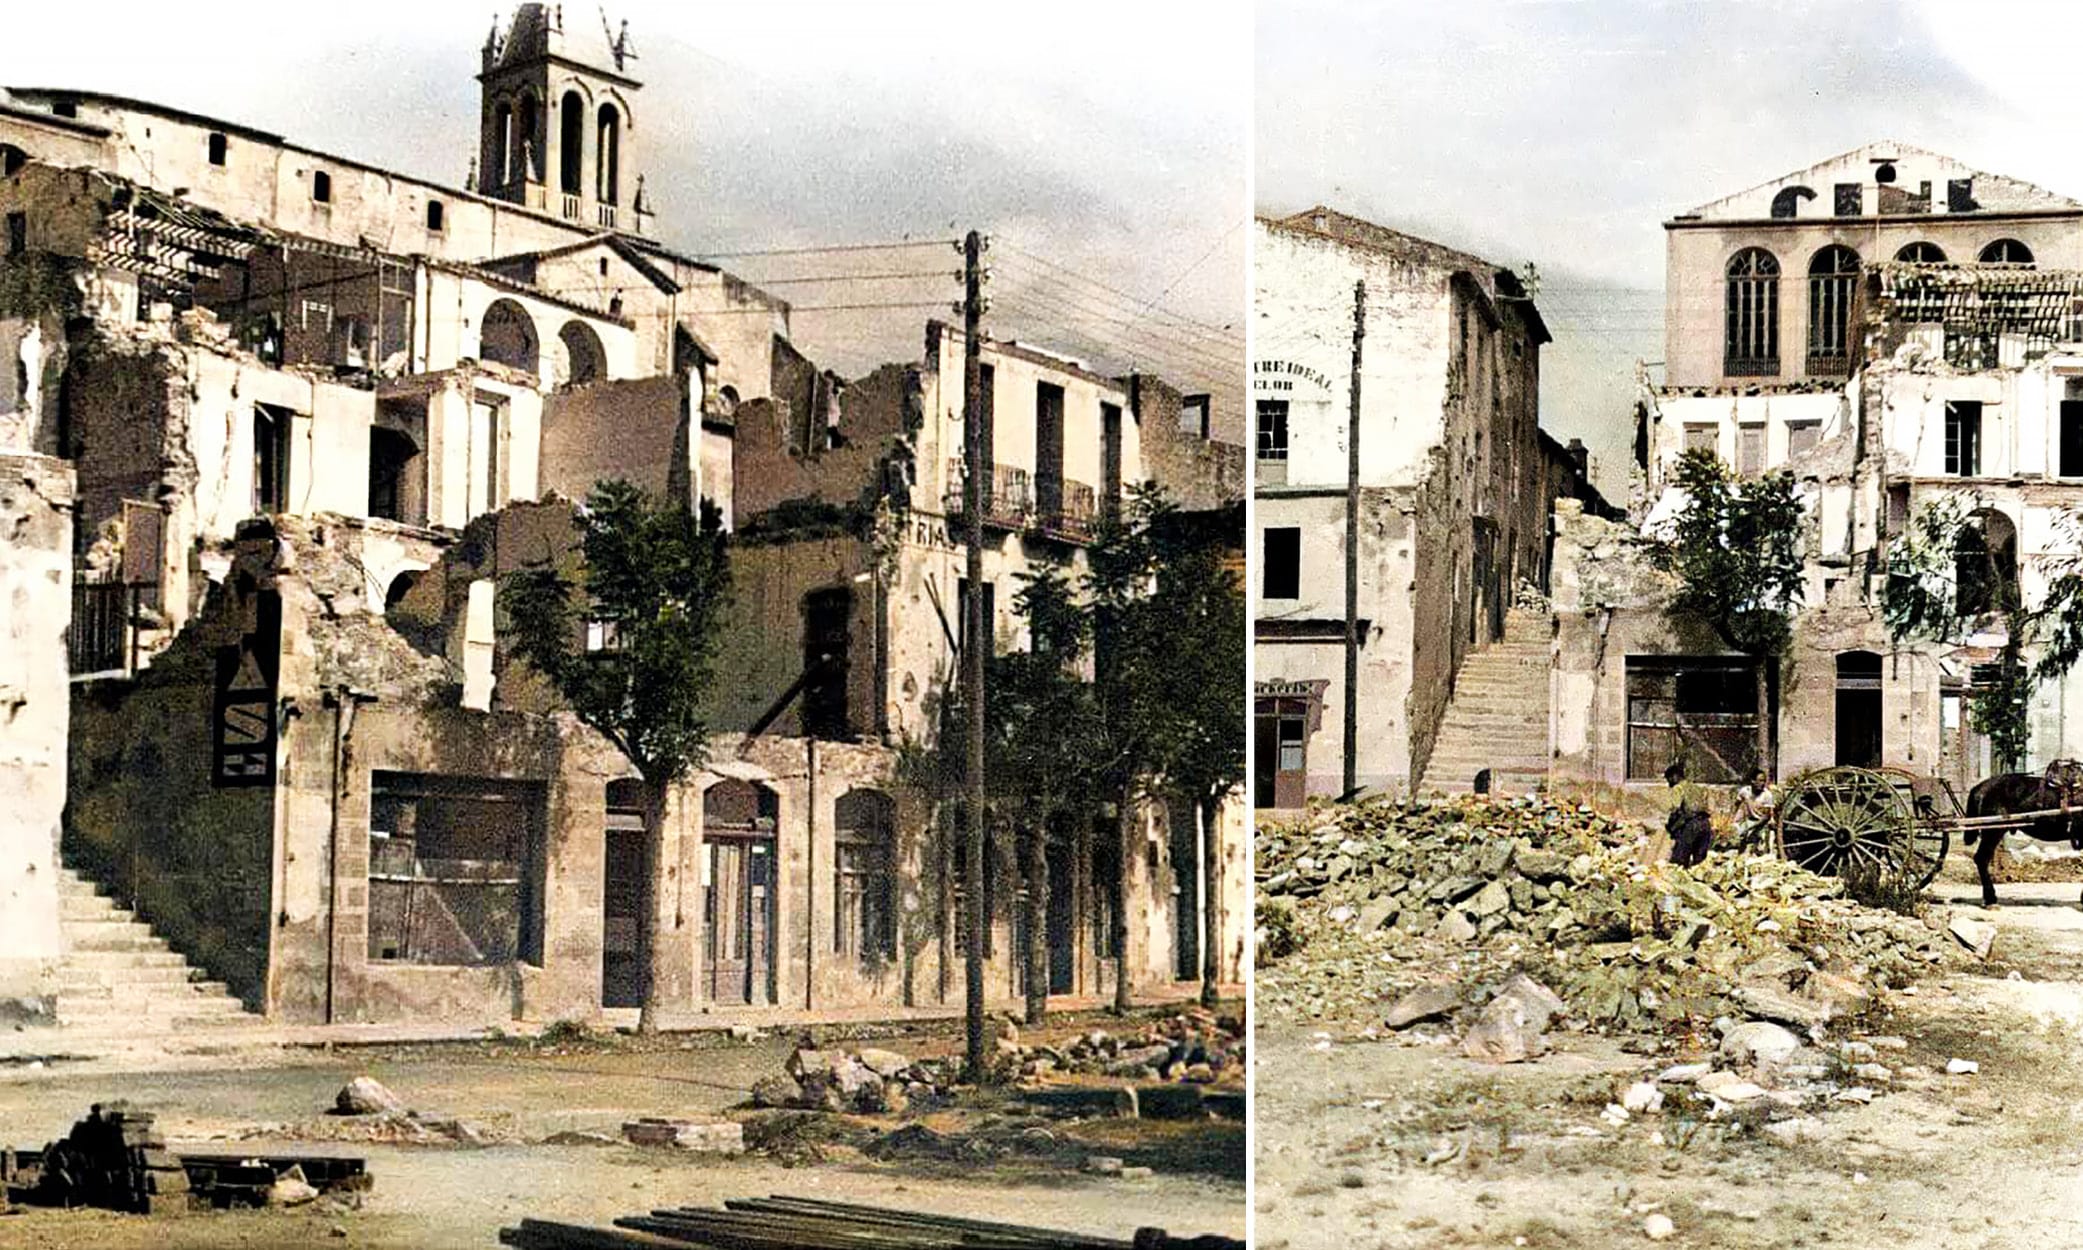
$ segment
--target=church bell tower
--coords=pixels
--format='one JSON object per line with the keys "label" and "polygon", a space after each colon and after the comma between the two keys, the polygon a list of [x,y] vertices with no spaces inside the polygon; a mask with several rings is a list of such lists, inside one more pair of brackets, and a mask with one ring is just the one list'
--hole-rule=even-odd
{"label": "church bell tower", "polygon": [[625,22],[613,29],[603,12],[567,19],[563,4],[522,3],[502,32],[496,17],[481,56],[481,138],[476,188],[484,195],[541,210],[589,229],[649,234],[652,217],[635,157],[635,120],[631,102],[642,85],[628,73],[635,56]]}

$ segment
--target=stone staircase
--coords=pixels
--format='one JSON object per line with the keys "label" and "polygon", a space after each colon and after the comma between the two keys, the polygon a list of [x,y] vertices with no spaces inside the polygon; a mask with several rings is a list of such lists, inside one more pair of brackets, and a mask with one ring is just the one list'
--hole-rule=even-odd
{"label": "stone staircase", "polygon": [[222,982],[211,981],[128,910],[119,907],[88,880],[60,866],[60,926],[66,953],[60,969],[56,1008],[59,1025],[86,1032],[136,1035],[261,1024],[264,1017],[248,1012]]}
{"label": "stone staircase", "polygon": [[1515,608],[1508,613],[1504,638],[1466,657],[1428,762],[1414,790],[1419,793],[1470,793],[1479,770],[1491,769],[1491,792],[1529,793],[1549,772],[1550,663],[1551,619],[1546,613]]}

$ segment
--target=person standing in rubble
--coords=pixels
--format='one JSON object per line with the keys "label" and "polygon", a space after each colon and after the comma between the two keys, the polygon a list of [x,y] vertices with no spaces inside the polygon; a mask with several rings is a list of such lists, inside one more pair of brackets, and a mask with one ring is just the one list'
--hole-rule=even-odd
{"label": "person standing in rubble", "polygon": [[1680,866],[1694,866],[1704,861],[1713,839],[1711,815],[1703,789],[1688,779],[1685,761],[1681,758],[1673,762],[1663,773],[1669,789],[1670,806],[1664,829],[1671,839],[1670,863]]}

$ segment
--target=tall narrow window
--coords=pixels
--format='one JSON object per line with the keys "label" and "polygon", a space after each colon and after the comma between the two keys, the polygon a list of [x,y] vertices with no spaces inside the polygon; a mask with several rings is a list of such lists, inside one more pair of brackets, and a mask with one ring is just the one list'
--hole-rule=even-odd
{"label": "tall narrow window", "polygon": [[252,448],[254,479],[254,514],[262,517],[288,510],[291,414],[288,410],[258,403],[253,410]]}
{"label": "tall narrow window", "polygon": [[529,181],[542,181],[545,156],[542,139],[542,106],[533,94],[523,94],[517,120],[516,148],[519,156],[522,177]]}
{"label": "tall narrow window", "polygon": [[332,188],[330,174],[323,170],[313,172],[311,198],[318,203],[330,203]]}
{"label": "tall narrow window", "polygon": [[1848,371],[1851,310],[1860,266],[1860,257],[1849,248],[1833,245],[1816,252],[1809,265],[1808,371],[1812,374],[1836,376]]}
{"label": "tall narrow window", "polygon": [[895,803],[889,796],[873,790],[851,790],[835,804],[835,835],[834,948],[837,953],[851,957],[866,971],[895,959],[897,952],[895,866]]}
{"label": "tall narrow window", "polygon": [[514,121],[511,105],[502,100],[495,108],[493,122],[493,144],[491,166],[485,172],[486,179],[494,181],[494,188],[502,188],[514,181],[517,147],[513,137]]}
{"label": "tall narrow window", "polygon": [[1950,475],[1975,476],[1981,472],[1980,452],[1982,427],[1982,403],[1975,401],[1947,401],[1945,411],[1945,472]]}
{"label": "tall narrow window", "polygon": [[1061,386],[1045,382],[1037,384],[1035,412],[1036,447],[1035,462],[1036,509],[1045,518],[1061,513],[1063,493],[1065,394]]}
{"label": "tall narrow window", "polygon": [[598,172],[597,199],[604,205],[619,204],[619,137],[621,128],[619,114],[612,104],[603,104],[599,110],[596,157]]}
{"label": "tall narrow window", "polygon": [[584,101],[577,92],[566,92],[559,105],[560,156],[559,187],[563,194],[574,197],[581,195],[583,184],[583,166]]}
{"label": "tall narrow window", "polygon": [[1269,527],[1264,530],[1264,566],[1262,592],[1264,598],[1288,600],[1300,598],[1300,527]]}
{"label": "tall narrow window", "polygon": [[814,590],[804,600],[803,653],[806,681],[802,695],[801,718],[805,736],[826,739],[846,739],[851,737],[848,702],[852,603],[852,593],[845,587]]}
{"label": "tall narrow window", "polygon": [[207,146],[207,157],[210,165],[221,167],[227,164],[227,136],[221,132],[213,132],[208,135]]}
{"label": "tall narrow window", "polygon": [[1776,376],[1779,372],[1778,342],[1779,332],[1778,303],[1779,263],[1772,254],[1758,247],[1739,251],[1727,264],[1726,278],[1725,371],[1728,376]]}
{"label": "tall narrow window", "polygon": [[1102,402],[1101,407],[1103,505],[1111,515],[1117,512],[1122,488],[1122,437],[1122,410],[1118,405]]}
{"label": "tall narrow window", "polygon": [[445,229],[445,209],[442,201],[429,199],[426,206],[426,229],[430,232],[439,233]]}

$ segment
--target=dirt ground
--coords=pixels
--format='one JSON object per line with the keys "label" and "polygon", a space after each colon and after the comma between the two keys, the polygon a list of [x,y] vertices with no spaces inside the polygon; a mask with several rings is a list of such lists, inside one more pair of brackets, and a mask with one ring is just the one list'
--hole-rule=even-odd
{"label": "dirt ground", "polygon": [[[594,1223],[661,1206],[717,1204],[726,1199],[788,1192],[1126,1236],[1140,1225],[1242,1236],[1246,1212],[1242,1126],[1217,1126],[1182,1138],[1176,1126],[1152,1124],[1137,1131],[1098,1121],[1068,1131],[1093,1149],[1155,1168],[1156,1175],[1139,1180],[1089,1176],[1061,1166],[876,1163],[846,1152],[834,1161],[791,1167],[762,1156],[723,1157],[625,1145],[549,1145],[540,1139],[565,1131],[619,1133],[621,1124],[640,1115],[692,1117],[742,1103],[753,1080],[778,1071],[792,1044],[779,1037],[748,1043],[707,1042],[691,1048],[580,1047],[561,1054],[524,1046],[421,1046],[255,1056],[217,1066],[141,1072],[68,1072],[62,1063],[39,1072],[0,1071],[0,1145],[40,1145],[63,1134],[91,1103],[121,1097],[154,1114],[170,1144],[251,1139],[254,1149],[300,1149],[352,1122],[320,1115],[347,1079],[372,1075],[422,1114],[468,1120],[498,1144],[482,1147],[361,1144],[327,1147],[365,1156],[376,1183],[360,1209],[211,1213],[149,1218],[80,1211],[20,1210],[0,1217],[0,1246],[137,1248],[346,1246],[394,1250],[496,1246],[498,1229],[526,1215]],[[875,1042],[916,1055],[944,1053],[959,1041],[937,1028]]]}
{"label": "dirt ground", "polygon": [[[2083,915],[2075,883],[2003,885],[1997,910],[1965,909],[2000,926],[1989,962],[1890,996],[1877,1013],[1833,1037],[1902,1037],[1909,1049],[1881,1057],[1898,1068],[1919,1064],[1934,1075],[1905,1082],[1866,1106],[1846,1104],[1822,1113],[1816,1135],[1793,1143],[1647,1115],[1615,1128],[1598,1117],[1616,1089],[1689,1054],[1628,1055],[1610,1040],[1557,1033],[1558,1051],[1537,1062],[1498,1068],[1474,1063],[1439,1046],[1335,1039],[1265,1022],[1255,1052],[1256,1243],[1266,1249],[1351,1246],[1593,1248],[1646,1243],[1645,1219],[1661,1211],[1677,1228],[1665,1245],[1769,1250],[1823,1245],[2003,1250],[2083,1244]],[[1934,889],[1946,902],[1972,904],[1971,866],[1958,856]],[[1945,1076],[1948,1059],[1977,1060],[1979,1074]]]}

